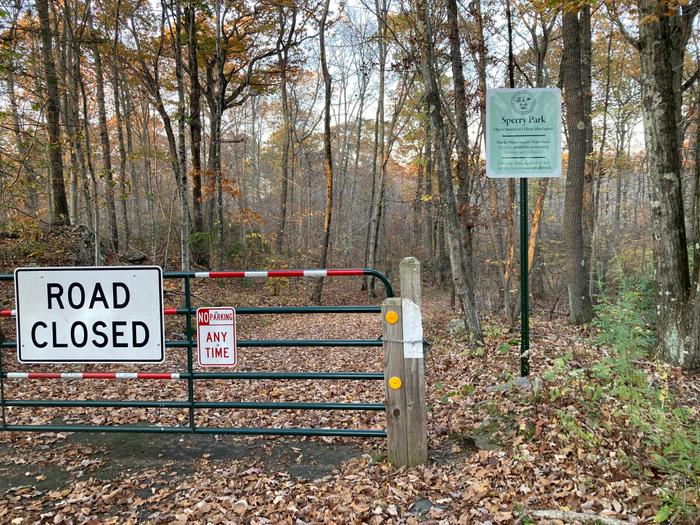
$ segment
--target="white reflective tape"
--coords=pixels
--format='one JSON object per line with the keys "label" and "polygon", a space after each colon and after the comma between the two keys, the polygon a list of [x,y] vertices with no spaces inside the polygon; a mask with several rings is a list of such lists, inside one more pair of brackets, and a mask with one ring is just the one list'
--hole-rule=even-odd
{"label": "white reflective tape", "polygon": [[180,374],[178,373],[171,373],[171,379],[180,379]]}
{"label": "white reflective tape", "polygon": [[268,277],[268,272],[266,271],[244,271],[244,276],[248,278],[264,278]]}
{"label": "white reflective tape", "polygon": [[402,298],[402,313],[403,320],[402,324],[404,344],[404,358],[423,358],[423,328],[420,307],[409,299]]}
{"label": "white reflective tape", "polygon": [[115,379],[136,379],[139,375],[136,373],[119,372],[115,374]]}
{"label": "white reflective tape", "polygon": [[29,374],[25,372],[8,372],[6,376],[9,379],[25,379],[29,377]]}
{"label": "white reflective tape", "polygon": [[211,272],[195,272],[195,278],[208,278],[210,273]]}
{"label": "white reflective tape", "polygon": [[16,310],[11,310],[11,316],[16,316]]}
{"label": "white reflective tape", "polygon": [[304,270],[304,276],[307,277],[326,277],[327,275],[327,270]]}
{"label": "white reflective tape", "polygon": [[67,372],[63,372],[65,373],[61,373],[61,379],[83,379],[83,373]]}

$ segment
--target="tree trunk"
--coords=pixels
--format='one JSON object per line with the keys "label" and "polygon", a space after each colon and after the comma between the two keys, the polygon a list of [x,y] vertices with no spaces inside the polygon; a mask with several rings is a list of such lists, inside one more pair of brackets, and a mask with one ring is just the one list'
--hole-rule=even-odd
{"label": "tree trunk", "polygon": [[473,283],[476,277],[475,261],[473,251],[473,236],[475,221],[474,213],[471,207],[471,178],[469,174],[469,151],[467,113],[467,104],[459,32],[457,4],[457,0],[447,0],[447,11],[448,19],[451,67],[455,94],[455,109],[457,160],[456,167],[459,186],[457,195],[458,213],[462,227],[464,247],[467,265],[468,277]]}
{"label": "tree trunk", "polygon": [[418,251],[421,244],[422,232],[421,210],[424,193],[423,193],[425,174],[425,142],[421,147],[416,168],[417,172],[415,193],[413,201],[413,233],[412,237],[414,250]]}
{"label": "tree trunk", "polygon": [[596,178],[596,189],[592,217],[593,225],[591,243],[589,285],[589,294],[593,300],[595,292],[595,282],[598,265],[597,261],[598,257],[599,225],[600,193],[600,189],[604,173],[604,149],[606,144],[607,132],[607,120],[610,97],[611,77],[611,55],[614,31],[614,26],[612,26],[608,37],[606,68],[606,75],[603,106],[602,110],[603,116],[601,137],[598,154],[596,160],[594,174]]}
{"label": "tree trunk", "polygon": [[428,107],[437,150],[438,170],[440,189],[440,203],[448,248],[453,282],[462,307],[466,328],[473,339],[478,342],[483,342],[483,336],[468,269],[468,265],[462,241],[450,166],[450,157],[444,123],[441,111],[441,103],[438,84],[429,12],[423,0],[416,0],[416,21],[420,50],[421,67],[425,90],[425,96]]}
{"label": "tree trunk", "polygon": [[[320,32],[319,36],[320,46],[320,55],[325,94],[324,103],[324,166],[326,193],[326,200],[323,218],[323,239],[322,252],[319,267],[326,268],[330,241],[333,198],[333,168],[331,142],[331,119],[330,108],[332,92],[332,79],[329,72],[326,56],[325,39],[325,28],[329,7],[329,0],[325,0],[320,22]],[[321,301],[324,279],[320,278],[313,294],[313,301],[319,305]]]}
{"label": "tree trunk", "polygon": [[426,112],[425,116],[427,120],[425,124],[424,151],[425,167],[424,190],[421,207],[422,219],[422,238],[425,256],[429,260],[435,257],[433,198],[433,175],[434,171],[433,166],[432,127],[430,122],[429,109],[426,103]]}
{"label": "tree trunk", "polygon": [[94,210],[94,218],[93,229],[95,233],[94,260],[94,265],[100,265],[102,261],[100,229],[101,227],[101,216],[99,202],[99,193],[97,181],[97,177],[92,159],[92,144],[90,138],[90,132],[88,116],[88,100],[80,67],[76,67],[76,80],[79,84],[80,88],[82,105],[83,119],[83,134],[87,166],[90,176],[91,199]]}
{"label": "tree trunk", "polygon": [[190,86],[189,103],[189,118],[190,148],[192,171],[193,230],[192,249],[192,256],[195,263],[206,266],[208,264],[207,245],[203,237],[205,233],[202,194],[202,171],[201,150],[202,138],[201,107],[200,103],[201,95],[197,50],[197,35],[196,16],[197,10],[194,2],[190,2],[185,11],[185,15],[187,27],[188,59],[188,69]]}
{"label": "tree trunk", "polygon": [[[114,196],[114,187],[113,174],[111,160],[111,148],[107,124],[107,119],[105,105],[104,76],[100,52],[97,44],[97,40],[94,40],[92,48],[95,62],[95,73],[97,89],[97,95],[100,137],[102,152],[102,156],[103,172],[105,180],[105,198],[107,210],[107,219],[109,226],[111,246],[116,253],[119,249],[119,239],[118,228]],[[96,35],[95,31],[91,31],[92,35]]]}
{"label": "tree trunk", "polygon": [[150,241],[152,248],[152,255],[155,260],[156,253],[156,215],[155,196],[156,194],[153,181],[153,172],[151,162],[151,142],[149,125],[150,119],[150,110],[147,106],[144,112],[143,127],[142,136],[143,140],[141,145],[145,152],[143,159],[143,172],[146,179],[146,203],[149,222]]}
{"label": "tree trunk", "polygon": [[[26,205],[31,214],[36,214],[39,204],[37,189],[38,174],[27,158],[28,152],[22,134],[19,112],[15,90],[14,72],[16,67],[14,62],[13,55],[16,51],[13,46],[10,56],[10,63],[6,75],[6,79],[8,94],[8,98],[12,120],[12,129],[21,167],[27,172],[26,183]],[[15,0],[14,8],[9,31],[9,41],[13,42],[17,42],[17,26],[18,18],[22,9],[22,0]]]}
{"label": "tree trunk", "polygon": [[69,2],[65,2],[60,16],[55,5],[51,5],[51,14],[56,21],[62,17],[59,34],[59,26],[57,22],[54,37],[54,42],[56,50],[57,72],[60,94],[60,113],[66,138],[65,142],[69,155],[69,164],[63,167],[67,170],[68,188],[67,198],[69,205],[69,214],[71,223],[75,224],[79,223],[78,210],[79,203],[78,192],[78,174],[79,164],[76,152],[76,142],[72,119],[72,114],[74,107],[69,98],[69,67],[72,71],[72,53],[68,45],[69,40],[68,33],[69,24],[67,19],[69,7]]}
{"label": "tree trunk", "polygon": [[[172,120],[167,110],[160,89],[159,60],[153,61],[153,69],[146,63],[137,34],[133,34],[138,52],[139,74],[144,86],[149,93],[156,110],[161,118],[167,141],[170,165],[174,176],[182,213],[180,224],[180,239],[181,267],[185,270],[189,269],[189,215],[187,185],[185,139],[184,138],[185,117],[184,86],[182,79],[181,33],[181,15],[179,3],[175,7],[176,26],[174,33],[170,25],[170,40],[175,57],[178,98],[178,134],[177,139],[173,129]],[[166,39],[165,29],[165,21],[160,26],[160,41],[159,55]],[[166,15],[165,10],[172,8],[163,0],[163,20],[167,19],[167,24],[172,23]],[[153,143],[157,151],[157,140]],[[163,260],[167,260],[167,253]],[[155,172],[159,170],[156,165]],[[156,162],[158,157],[155,155]]]}
{"label": "tree trunk", "polygon": [[38,175],[33,167],[27,158],[28,152],[22,137],[22,130],[19,117],[19,111],[15,91],[14,73],[12,64],[8,69],[6,79],[10,109],[12,117],[12,127],[17,151],[21,166],[27,173],[26,194],[27,192],[26,203],[27,207],[32,214],[37,212],[39,205],[39,201],[36,184],[37,186]]}
{"label": "tree trunk", "polygon": [[584,247],[582,215],[583,207],[584,179],[587,145],[587,128],[585,120],[585,105],[582,76],[581,42],[580,38],[581,32],[578,14],[575,10],[566,10],[563,15],[562,29],[564,44],[562,71],[567,118],[568,140],[568,149],[569,153],[566,180],[564,223],[568,262],[567,275],[568,298],[571,323],[577,325],[588,323],[593,315],[591,300],[588,291],[588,263]]}
{"label": "tree trunk", "polygon": [[[538,180],[538,193],[533,212],[530,221],[530,230],[528,240],[528,288],[531,289],[531,285],[533,278],[532,272],[536,255],[536,248],[538,243],[541,226],[544,207],[546,197],[550,178],[543,178]],[[521,312],[521,301],[515,301],[511,322],[513,325],[519,317]]]}
{"label": "tree trunk", "polygon": [[[370,215],[367,266],[374,269],[377,265],[377,252],[379,245],[378,241],[381,223],[386,182],[385,150],[386,146],[385,105],[385,94],[386,60],[387,53],[386,46],[386,23],[387,9],[386,0],[375,0],[375,7],[377,19],[377,29],[379,72],[379,87],[377,105],[375,141],[375,158],[373,162],[377,176],[376,190],[373,195]],[[375,297],[374,278],[367,278],[370,296]]]}
{"label": "tree trunk", "polygon": [[693,269],[692,274],[694,283],[700,282],[700,86],[698,84],[696,98],[696,119],[695,158],[692,207],[693,243]]}
{"label": "tree trunk", "polygon": [[[75,181],[75,185],[81,188],[75,188],[76,193],[82,191],[84,204],[84,212],[87,224],[93,224],[93,208],[95,204],[90,197],[88,166],[86,162],[86,152],[83,145],[79,112],[79,97],[81,73],[81,57],[80,46],[74,33],[79,15],[78,5],[73,3],[73,9],[70,2],[66,0],[64,4],[64,23],[66,27],[66,44],[67,80],[68,130],[75,153],[77,164],[74,168],[76,177],[80,173],[80,181]],[[78,222],[80,214],[78,195],[74,195],[72,201],[73,208],[71,212]]]}
{"label": "tree trunk", "polygon": [[37,12],[40,20],[41,46],[42,58],[47,96],[46,105],[46,113],[49,143],[48,143],[50,182],[52,193],[52,223],[58,225],[70,225],[70,219],[63,175],[63,163],[60,132],[60,125],[58,80],[53,59],[52,39],[47,0],[36,0]]}
{"label": "tree trunk", "polygon": [[295,27],[296,19],[296,8],[292,14],[292,24],[287,36],[287,46],[283,45],[285,37],[286,17],[283,7],[279,7],[279,17],[280,31],[277,46],[277,54],[280,70],[280,93],[282,106],[283,122],[282,168],[280,188],[280,208],[277,229],[277,236],[276,243],[277,253],[281,254],[285,245],[285,234],[288,211],[289,189],[290,185],[289,166],[291,143],[290,109],[289,105],[287,80],[289,48]]}
{"label": "tree trunk", "polygon": [[673,364],[688,369],[700,368],[700,281],[691,283],[683,204],[683,190],[681,181],[680,130],[679,126],[682,71],[685,47],[691,30],[694,13],[683,10],[683,16],[670,16],[664,11],[658,11],[656,0],[639,0],[639,44],[641,68],[642,106],[648,169],[651,183],[651,212],[654,248],[654,263],[657,291],[657,330],[660,345],[667,360]]}
{"label": "tree trunk", "polygon": [[223,176],[221,166],[221,123],[224,106],[223,101],[225,95],[224,74],[224,59],[221,44],[222,21],[220,0],[216,0],[215,4],[216,18],[215,56],[216,76],[216,85],[214,91],[215,102],[210,120],[212,128],[210,158],[214,160],[212,168],[215,174],[216,212],[217,268],[222,269],[225,263],[224,229],[223,214]]}
{"label": "tree trunk", "polygon": [[[500,212],[499,191],[503,185],[500,181],[490,179],[486,180],[490,213],[493,227],[489,228],[496,253],[495,259],[499,261],[499,274],[501,282],[500,301],[503,312],[508,319],[513,317],[514,305],[511,282],[514,262],[514,235],[515,227],[514,218],[515,194],[515,185],[513,180],[506,181],[508,199],[505,205],[506,211],[504,215]],[[476,55],[479,89],[479,106],[480,126],[483,134],[486,128],[486,104],[487,74],[486,70],[487,52],[484,33],[481,0],[477,0],[470,4],[476,25],[474,36],[476,40]],[[503,218],[505,218],[506,226],[505,236],[502,227]]]}
{"label": "tree trunk", "polygon": [[623,129],[619,131],[619,141],[616,149],[615,162],[615,196],[614,219],[614,227],[616,231],[620,231],[621,225],[622,191],[622,171],[618,166],[618,162],[624,154],[625,146],[626,131]]}
{"label": "tree trunk", "polygon": [[579,19],[581,51],[581,81],[583,96],[583,121],[585,126],[586,136],[584,179],[582,210],[582,221],[584,252],[584,257],[587,262],[588,296],[592,303],[592,291],[590,285],[590,279],[592,268],[591,262],[593,246],[594,224],[594,175],[592,108],[592,49],[591,10],[590,5],[584,3],[581,7]]}
{"label": "tree trunk", "polygon": [[123,82],[123,87],[122,92],[124,93],[125,105],[125,114],[124,114],[126,133],[126,146],[132,194],[133,194],[133,208],[134,226],[135,232],[142,233],[142,190],[137,173],[136,166],[134,160],[133,137],[132,131],[134,110],[133,103],[127,82]]}
{"label": "tree trunk", "polygon": [[[353,203],[359,176],[359,165],[362,141],[363,121],[363,117],[367,87],[369,79],[367,74],[361,65],[358,72],[361,77],[359,92],[359,109],[357,114],[357,118],[354,155],[352,181],[349,202]],[[352,242],[351,236],[354,226],[353,220],[346,221],[347,227],[347,231],[346,235],[348,242]]]}
{"label": "tree trunk", "polygon": [[177,121],[178,137],[177,146],[178,176],[179,182],[178,187],[181,213],[180,236],[181,268],[184,272],[190,270],[190,253],[189,249],[190,227],[190,217],[188,199],[187,159],[185,137],[185,128],[186,108],[183,77],[184,71],[182,56],[182,14],[180,1],[175,1],[175,36],[174,43],[175,69],[177,90],[178,110]]}
{"label": "tree trunk", "polygon": [[[371,174],[372,183],[370,197],[369,217],[367,223],[367,230],[365,240],[363,267],[370,267],[369,259],[370,257],[370,245],[372,241],[372,236],[373,226],[372,226],[375,209],[374,204],[376,200],[376,194],[378,191],[378,169],[377,156],[379,140],[379,132],[380,110],[379,103],[375,113],[374,136]],[[369,280],[365,278],[362,282],[362,291],[368,290]]]}
{"label": "tree trunk", "polygon": [[127,207],[128,193],[126,181],[126,150],[123,129],[123,122],[121,109],[122,99],[120,88],[120,75],[118,65],[117,47],[119,40],[119,12],[120,2],[117,2],[115,21],[115,30],[114,39],[112,47],[111,66],[111,77],[113,92],[113,102],[115,113],[115,122],[117,130],[117,135],[119,159],[119,187],[120,193],[119,197],[121,216],[123,231],[123,244],[122,249],[129,250],[130,238],[129,220]]}

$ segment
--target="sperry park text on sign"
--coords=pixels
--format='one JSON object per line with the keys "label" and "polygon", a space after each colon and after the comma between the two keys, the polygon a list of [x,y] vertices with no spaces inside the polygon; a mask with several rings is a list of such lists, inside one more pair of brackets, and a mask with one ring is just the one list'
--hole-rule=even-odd
{"label": "sperry park text on sign", "polygon": [[557,177],[561,176],[561,94],[558,88],[538,88],[536,89],[492,89],[487,91],[486,168],[487,176],[493,178],[514,178]]}

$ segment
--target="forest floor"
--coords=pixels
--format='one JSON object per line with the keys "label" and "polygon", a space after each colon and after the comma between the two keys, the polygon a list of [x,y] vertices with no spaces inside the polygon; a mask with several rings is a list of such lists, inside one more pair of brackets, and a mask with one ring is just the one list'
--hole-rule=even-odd
{"label": "forest floor", "polygon": [[[610,395],[594,371],[609,351],[592,333],[568,326],[563,319],[542,319],[535,314],[532,323],[531,388],[492,388],[510,382],[518,373],[517,334],[510,333],[498,319],[485,319],[486,346],[474,347],[447,331],[448,321],[456,316],[444,291],[427,289],[423,299],[426,337],[431,344],[427,358],[429,465],[408,469],[391,467],[385,459],[385,440],[329,437],[307,438],[171,434],[0,433],[0,523],[371,523],[595,523],[696,523],[699,502],[697,470],[684,473],[660,466],[647,439],[627,410],[631,398]],[[381,381],[258,381],[196,383],[198,400],[381,402],[384,394]],[[7,399],[187,399],[185,381],[146,381],[5,380],[4,395]],[[239,316],[238,339],[293,338],[377,338],[381,331],[377,314]],[[240,348],[237,369],[288,371],[381,371],[383,361],[380,348]],[[345,412],[265,410],[203,410],[196,413],[198,426],[385,428],[382,412]],[[198,279],[193,286],[195,305],[304,305],[314,282],[282,281],[225,283]],[[186,425],[186,409],[32,409],[7,407],[6,423],[133,424]],[[641,390],[662,387],[674,410],[696,410],[700,402],[700,376],[685,374],[650,359],[635,363],[651,382]],[[327,279],[324,304],[373,304],[359,289],[358,280]],[[187,369],[183,350],[170,348],[164,364],[138,367],[138,371],[171,371]],[[33,365],[44,371],[118,371],[114,365]],[[166,306],[178,306],[183,302],[176,281],[166,283]],[[183,321],[169,317],[166,324],[169,339],[184,338]],[[16,362],[13,348],[2,353],[5,371],[28,370]],[[1,308],[13,308],[12,288],[5,282],[0,292]],[[6,272],[23,263],[14,256],[2,259]],[[2,323],[5,336],[13,337],[13,323],[8,318]],[[137,371],[137,366],[124,366],[119,371]]]}

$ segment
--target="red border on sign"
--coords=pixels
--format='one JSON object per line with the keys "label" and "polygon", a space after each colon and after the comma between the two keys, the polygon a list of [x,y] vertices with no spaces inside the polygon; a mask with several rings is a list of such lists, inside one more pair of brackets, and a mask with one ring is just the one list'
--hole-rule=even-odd
{"label": "red border on sign", "polygon": [[[236,312],[234,307],[201,307],[196,310],[197,326],[197,353],[199,366],[206,367],[231,367],[237,365],[237,339],[236,316]],[[233,363],[219,364],[203,364],[201,361],[201,353],[199,345],[201,340],[200,333],[199,314],[200,310],[204,310],[208,311],[215,310],[230,310],[233,314],[233,358],[234,356]]]}

